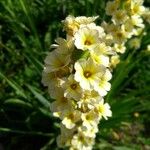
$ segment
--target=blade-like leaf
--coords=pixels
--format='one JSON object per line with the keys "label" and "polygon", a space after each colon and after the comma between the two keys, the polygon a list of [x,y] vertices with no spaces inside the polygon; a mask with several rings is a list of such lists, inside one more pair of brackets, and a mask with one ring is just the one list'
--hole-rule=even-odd
{"label": "blade-like leaf", "polygon": [[23,90],[16,82],[9,79],[4,75],[0,72],[0,78],[1,78],[7,81],[7,82],[16,92],[16,93],[24,98],[27,98]]}
{"label": "blade-like leaf", "polygon": [[27,84],[26,86],[28,87],[28,88],[33,94],[37,99],[37,101],[38,99],[40,103],[47,108],[51,107],[50,106],[50,102],[49,104],[48,100],[35,90],[32,86]]}

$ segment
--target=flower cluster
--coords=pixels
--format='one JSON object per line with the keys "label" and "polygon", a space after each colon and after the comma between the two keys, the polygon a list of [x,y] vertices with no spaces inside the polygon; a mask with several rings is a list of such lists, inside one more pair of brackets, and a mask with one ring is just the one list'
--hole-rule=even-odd
{"label": "flower cluster", "polygon": [[83,17],[85,16],[78,17],[68,16],[63,22],[66,33],[66,39],[60,38],[56,38],[56,43],[51,46],[54,50],[49,52],[45,60],[45,65],[43,73],[42,82],[45,86],[48,86],[48,91],[50,95],[54,100],[51,104],[51,110],[54,116],[60,118],[61,122],[60,128],[61,132],[57,139],[58,146],[63,147],[68,146],[72,150],[91,150],[98,130],[98,124],[102,118],[107,119],[112,116],[109,104],[104,102],[104,97],[110,89],[112,85],[108,82],[112,79],[112,67],[115,67],[119,60],[119,55],[116,53],[124,53],[126,49],[125,42],[134,35],[138,35],[144,27],[143,21],[141,17],[145,9],[142,5],[143,1],[141,0],[132,0],[123,1],[115,0],[107,3],[106,10],[106,14],[111,16],[111,23],[102,22],[101,26],[97,26],[94,22],[98,17]]}
{"label": "flower cluster", "polygon": [[[126,42],[133,37],[139,36],[142,33],[145,26],[143,21],[143,17],[149,24],[150,20],[150,13],[149,9],[144,7],[143,4],[144,0],[113,0],[115,1],[111,1],[107,2],[106,9],[106,14],[111,17],[111,22],[107,23],[104,20],[101,25],[104,29],[107,34],[107,36],[106,37],[113,48],[113,50],[117,53],[116,55],[111,57],[111,64],[114,69],[119,62],[119,54],[121,54],[125,53],[126,49]],[[140,39],[136,38],[134,40],[130,42],[131,47],[135,48],[139,48],[140,44]]]}

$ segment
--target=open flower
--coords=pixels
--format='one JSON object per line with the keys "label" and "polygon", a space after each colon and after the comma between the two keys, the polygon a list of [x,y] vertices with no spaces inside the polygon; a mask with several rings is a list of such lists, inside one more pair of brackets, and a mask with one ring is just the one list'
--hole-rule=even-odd
{"label": "open flower", "polygon": [[96,64],[103,65],[107,67],[108,67],[109,63],[109,57],[105,55],[99,55],[99,52],[98,51],[94,51],[94,49],[91,53],[91,57]]}
{"label": "open flower", "polygon": [[114,50],[119,53],[123,53],[122,54],[125,52],[126,48],[124,44],[124,43],[119,44],[115,43],[114,46]]}
{"label": "open flower", "polygon": [[56,52],[58,51],[53,51],[49,53],[45,60],[45,64],[46,64],[45,68],[45,72],[50,72],[59,71],[57,70],[61,69],[66,66],[70,63],[70,55],[65,55],[58,53]]}
{"label": "open flower", "polygon": [[86,113],[82,113],[81,116],[82,122],[83,120],[82,126],[86,127],[88,131],[88,129],[91,129],[91,127],[95,127],[98,123],[101,118],[101,115],[99,118],[99,116],[95,111],[91,110],[90,111]]}
{"label": "open flower", "polygon": [[66,55],[71,54],[72,50],[73,52],[74,47],[72,39],[66,39],[68,40],[59,37],[55,40],[56,44],[53,44],[52,43],[51,48],[55,48],[55,49],[57,52],[58,53]]}
{"label": "open flower", "polygon": [[101,65],[97,65],[92,59],[87,59],[89,60],[81,60],[75,63],[75,71],[76,69],[75,75],[75,79],[80,85],[83,89],[92,90],[93,87],[99,83],[102,76],[105,72],[105,67]]}
{"label": "open flower", "polygon": [[89,50],[93,48],[98,42],[99,44],[99,33],[96,29],[92,29],[88,27],[82,27],[84,28],[80,28],[76,33],[74,37],[75,39],[75,46],[79,49],[85,50]]}
{"label": "open flower", "polygon": [[60,92],[56,94],[58,94],[56,100],[55,101],[51,103],[50,108],[53,113],[54,111],[56,115],[57,113],[57,117],[60,117],[60,115],[66,113],[71,110],[73,109],[72,101],[71,100],[66,98],[67,97],[64,97],[63,91],[58,91]]}
{"label": "open flower", "polygon": [[110,117],[112,116],[112,111],[111,113],[110,107],[108,103],[104,103],[104,100],[101,100],[101,101],[97,106],[95,109],[95,112],[99,114],[100,117],[104,117],[107,121],[108,117]]}
{"label": "open flower", "polygon": [[118,2],[116,1],[108,1],[106,5],[106,9],[105,7],[106,13],[108,15],[113,15],[116,11],[118,7]]}
{"label": "open flower", "polygon": [[80,112],[76,110],[71,110],[68,112],[64,114],[66,115],[62,114],[61,118],[63,119],[62,122],[62,123],[66,128],[71,129],[75,127],[76,126],[76,122],[80,120]]}
{"label": "open flower", "polygon": [[74,76],[72,75],[70,75],[67,80],[66,80],[62,86],[64,90],[64,96],[70,98],[74,98],[75,100],[79,100],[81,96],[82,90],[78,82],[74,80]]}
{"label": "open flower", "polygon": [[91,91],[87,90],[83,90],[80,100],[79,99],[77,103],[79,110],[80,108],[80,111],[85,113],[94,108],[96,104],[98,104],[101,100],[102,98],[99,94],[99,93],[94,90]]}
{"label": "open flower", "polygon": [[116,24],[121,24],[125,23],[125,22],[128,18],[128,17],[125,10],[116,10],[118,11],[114,12],[112,19],[112,21]]}
{"label": "open flower", "polygon": [[92,146],[94,143],[94,138],[88,137],[85,136],[82,132],[78,132],[78,133],[74,135],[71,141],[72,147],[70,150],[92,150]]}
{"label": "open flower", "polygon": [[102,76],[100,81],[99,84],[96,85],[96,89],[101,96],[105,96],[110,89],[111,88],[111,84],[108,82],[112,77],[112,75],[109,70],[106,70],[105,74]]}

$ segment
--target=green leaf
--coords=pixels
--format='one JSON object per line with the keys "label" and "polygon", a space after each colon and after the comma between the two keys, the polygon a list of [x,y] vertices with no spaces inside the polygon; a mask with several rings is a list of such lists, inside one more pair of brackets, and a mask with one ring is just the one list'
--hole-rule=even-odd
{"label": "green leaf", "polygon": [[19,99],[11,98],[13,99],[8,99],[4,101],[4,105],[15,105],[16,107],[16,105],[27,108],[32,108],[32,105],[29,103]]}
{"label": "green leaf", "polygon": [[124,146],[115,146],[114,145],[113,150],[135,150],[135,149]]}
{"label": "green leaf", "polygon": [[54,135],[51,133],[46,133],[35,131],[27,131],[17,130],[9,128],[6,128],[0,127],[0,132],[3,133],[15,133],[29,135],[37,135],[49,137],[52,137]]}
{"label": "green leaf", "polygon": [[23,98],[27,98],[23,90],[16,82],[9,79],[4,75],[0,72],[0,78],[1,78],[7,81],[7,83],[16,91],[16,95],[17,94],[23,97]]}
{"label": "green leaf", "polygon": [[46,98],[44,97],[42,96],[44,95],[42,95],[35,90],[31,85],[27,84],[26,85],[27,87],[33,94],[41,104],[45,107],[49,109],[50,108],[50,104]]}

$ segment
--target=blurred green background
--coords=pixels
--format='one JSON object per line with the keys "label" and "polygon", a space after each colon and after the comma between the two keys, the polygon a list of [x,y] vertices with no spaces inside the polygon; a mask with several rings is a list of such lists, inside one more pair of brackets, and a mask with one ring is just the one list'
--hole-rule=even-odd
{"label": "blurred green background", "polygon": [[[47,93],[47,89],[41,83],[41,74],[43,69],[44,59],[48,51],[50,51],[50,46],[58,36],[65,37],[65,34],[62,30],[62,26],[61,21],[70,14],[77,16],[89,16],[98,15],[100,16],[97,23],[100,24],[105,17],[104,10],[107,0],[21,0],[0,0],[0,150],[57,150],[56,142],[56,138],[59,133],[59,120],[53,117],[49,109],[51,99]],[[150,26],[146,24],[146,35],[141,37],[141,48],[134,50],[129,48],[127,51],[121,58],[121,62],[114,71],[114,75],[112,81],[112,89],[107,96],[106,99],[111,105],[114,116],[107,121],[102,121],[99,126],[100,131],[97,135],[96,142],[94,149],[99,150],[150,150],[150,100],[150,52],[146,51],[146,47],[150,42]],[[150,6],[150,0],[145,0],[144,5],[148,7]]]}

